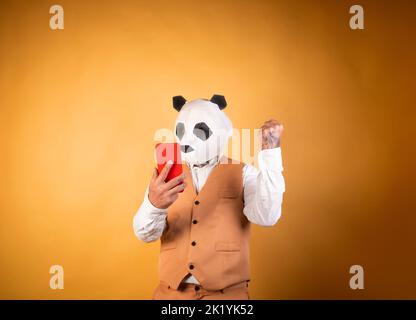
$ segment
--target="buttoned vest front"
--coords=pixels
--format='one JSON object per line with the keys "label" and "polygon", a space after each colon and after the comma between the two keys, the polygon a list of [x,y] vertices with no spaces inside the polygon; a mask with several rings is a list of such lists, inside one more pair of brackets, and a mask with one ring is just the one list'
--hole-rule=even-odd
{"label": "buttoned vest front", "polygon": [[243,281],[249,280],[249,244],[250,224],[243,212],[244,207],[242,174],[243,164],[233,164],[228,158],[228,163],[221,163],[213,168],[205,184],[198,194],[196,194],[188,167],[183,165],[187,185],[183,193],[180,193],[178,199],[169,207],[167,217],[167,225],[161,238],[159,269],[160,280],[172,288],[176,289],[187,274],[191,273],[197,278],[203,288],[210,290],[220,290]]}

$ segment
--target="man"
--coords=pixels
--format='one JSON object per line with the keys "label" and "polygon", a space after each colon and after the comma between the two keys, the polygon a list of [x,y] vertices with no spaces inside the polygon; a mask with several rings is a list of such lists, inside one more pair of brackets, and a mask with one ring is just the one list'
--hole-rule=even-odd
{"label": "man", "polygon": [[259,170],[248,164],[233,164],[222,155],[227,141],[232,135],[232,124],[223,111],[227,104],[223,96],[215,95],[210,100],[199,99],[188,102],[180,95],[173,98],[174,108],[179,112],[176,122],[176,135],[181,145],[184,174],[166,183],[165,180],[172,164],[167,164],[159,174],[155,168],[142,204],[134,218],[133,225],[136,236],[144,242],[151,242],[161,238],[161,248],[159,266],[160,283],[153,295],[153,299],[248,299],[249,263],[249,239],[250,223],[266,226],[273,226],[281,216],[281,206],[285,187],[280,146],[280,138],[284,127],[275,120],[266,121],[261,128],[262,140],[262,149],[258,154]]}

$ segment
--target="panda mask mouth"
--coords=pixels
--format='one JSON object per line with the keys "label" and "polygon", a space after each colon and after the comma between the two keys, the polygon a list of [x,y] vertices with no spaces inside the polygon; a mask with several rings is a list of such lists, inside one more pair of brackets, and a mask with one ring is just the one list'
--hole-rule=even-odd
{"label": "panda mask mouth", "polygon": [[181,151],[185,153],[188,153],[194,151],[194,149],[189,145],[181,145]]}

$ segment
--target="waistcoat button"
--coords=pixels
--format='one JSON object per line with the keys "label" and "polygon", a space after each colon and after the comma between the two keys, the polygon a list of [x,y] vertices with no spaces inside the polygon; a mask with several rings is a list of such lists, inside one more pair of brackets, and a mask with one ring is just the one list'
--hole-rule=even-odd
{"label": "waistcoat button", "polygon": [[201,203],[197,200],[193,203],[195,203],[195,205],[199,205]]}
{"label": "waistcoat button", "polygon": [[192,263],[190,266],[189,264],[189,269],[192,270],[194,269],[194,265]]}
{"label": "waistcoat button", "polygon": [[197,224],[198,222],[198,221],[194,219],[192,222],[193,224]]}
{"label": "waistcoat button", "polygon": [[191,245],[194,246],[196,245],[196,242],[194,241],[192,241]]}

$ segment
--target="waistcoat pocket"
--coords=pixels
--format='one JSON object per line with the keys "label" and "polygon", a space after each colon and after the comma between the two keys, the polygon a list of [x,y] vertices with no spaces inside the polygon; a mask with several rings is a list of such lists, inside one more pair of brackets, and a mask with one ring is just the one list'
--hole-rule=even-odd
{"label": "waistcoat pocket", "polygon": [[215,246],[215,250],[218,251],[229,252],[240,251],[240,247],[237,243],[225,242],[217,242]]}
{"label": "waistcoat pocket", "polygon": [[161,245],[161,251],[169,250],[177,248],[176,247],[176,243],[175,241],[171,241],[169,242],[162,242]]}
{"label": "waistcoat pocket", "polygon": [[219,188],[218,194],[220,198],[225,198],[234,199],[238,197],[239,192],[237,188],[230,186],[224,186]]}

